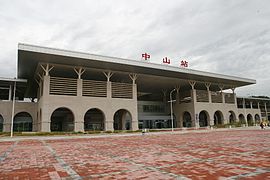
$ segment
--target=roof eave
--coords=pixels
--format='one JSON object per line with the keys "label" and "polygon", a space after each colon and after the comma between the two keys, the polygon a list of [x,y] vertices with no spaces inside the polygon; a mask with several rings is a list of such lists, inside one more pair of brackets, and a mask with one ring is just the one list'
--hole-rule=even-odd
{"label": "roof eave", "polygon": [[[151,63],[142,61],[126,59],[106,56],[98,55],[91,54],[87,53],[73,51],[54,48],[51,48],[33,45],[19,43],[18,46],[18,50],[21,51],[26,51],[38,53],[48,54],[62,56],[77,58],[84,60],[95,60],[107,63],[118,64],[137,67],[140,68],[144,68],[149,69],[166,71],[176,73],[181,73],[212,78],[221,79],[238,82],[241,82],[242,86],[246,85],[255,84],[256,80],[225,75],[220,74],[201,71],[189,69],[181,68],[170,66],[166,66],[159,64]],[[19,73],[19,67],[18,70],[18,77],[21,77]]]}

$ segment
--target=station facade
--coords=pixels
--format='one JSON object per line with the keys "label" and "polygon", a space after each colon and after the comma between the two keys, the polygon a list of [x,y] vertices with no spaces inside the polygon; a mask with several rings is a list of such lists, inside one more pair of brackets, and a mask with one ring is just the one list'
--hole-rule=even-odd
{"label": "station facade", "polygon": [[255,80],[174,67],[139,61],[103,56],[24,44],[19,44],[18,51],[18,75],[17,79],[0,78],[1,87],[0,116],[0,131],[9,132],[13,126],[13,131],[33,131],[40,132],[63,131],[74,131],[78,132],[93,131],[136,130],[146,128],[154,129],[171,128],[173,123],[174,128],[201,128],[231,124],[255,125],[260,123],[263,119],[268,120],[270,115],[270,99],[265,98],[237,97],[235,93],[236,88],[256,83]]}

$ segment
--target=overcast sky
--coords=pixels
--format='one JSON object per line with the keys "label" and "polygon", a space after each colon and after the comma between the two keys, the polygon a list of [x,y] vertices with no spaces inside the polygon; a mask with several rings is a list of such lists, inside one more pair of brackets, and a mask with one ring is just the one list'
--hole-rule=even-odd
{"label": "overcast sky", "polygon": [[258,84],[240,88],[236,91],[238,95],[265,95],[270,96],[270,0],[264,0],[180,0],[135,0],[131,1],[123,0],[31,0],[0,0],[0,77],[15,77],[17,64],[17,46],[19,42],[31,44],[85,52],[96,54],[141,60],[141,53],[148,52],[151,56],[151,63],[161,63],[163,57],[168,56],[171,60],[173,66],[179,66],[180,60],[185,59],[189,62],[189,68],[223,74],[255,79]]}

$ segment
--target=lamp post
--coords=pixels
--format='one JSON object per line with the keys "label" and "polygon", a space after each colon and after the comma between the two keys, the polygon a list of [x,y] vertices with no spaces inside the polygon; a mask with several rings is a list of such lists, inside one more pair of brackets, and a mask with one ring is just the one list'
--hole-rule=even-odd
{"label": "lamp post", "polygon": [[[177,89],[173,89],[172,91],[171,89],[170,96],[170,102],[169,100],[170,104],[171,118],[172,131],[174,131],[173,124],[174,124],[173,121],[173,109],[172,104],[173,102],[172,97],[172,93]],[[175,99],[174,101],[176,101]]]}
{"label": "lamp post", "polygon": [[13,99],[12,106],[12,110],[11,125],[11,132],[10,136],[13,137],[13,131],[14,121],[13,123],[14,115],[15,104],[16,92],[16,82],[15,80],[14,85]]}

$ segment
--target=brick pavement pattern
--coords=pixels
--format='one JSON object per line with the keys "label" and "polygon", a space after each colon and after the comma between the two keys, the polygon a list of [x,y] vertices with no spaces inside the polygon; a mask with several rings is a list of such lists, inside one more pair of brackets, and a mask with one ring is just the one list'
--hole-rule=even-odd
{"label": "brick pavement pattern", "polygon": [[132,136],[115,136],[95,138],[78,138],[51,140],[34,139],[32,140],[21,140],[6,142],[0,142],[0,180],[19,179],[94,179],[253,179],[270,179],[270,130],[229,130],[227,131],[218,131],[202,132],[179,134],[181,133],[151,135],[151,134]]}

